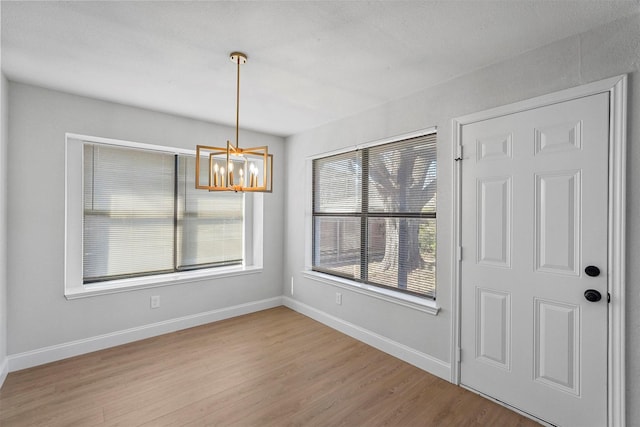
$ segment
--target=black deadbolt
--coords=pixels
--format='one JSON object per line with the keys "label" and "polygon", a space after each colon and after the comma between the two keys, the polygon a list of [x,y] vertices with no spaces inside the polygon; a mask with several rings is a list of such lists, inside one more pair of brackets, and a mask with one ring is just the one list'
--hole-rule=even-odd
{"label": "black deadbolt", "polygon": [[585,272],[588,276],[592,277],[596,277],[600,275],[600,270],[598,267],[594,266],[588,266],[585,268]]}
{"label": "black deadbolt", "polygon": [[593,289],[589,289],[584,292],[585,297],[588,301],[592,302],[596,302],[601,300],[601,295],[599,291]]}

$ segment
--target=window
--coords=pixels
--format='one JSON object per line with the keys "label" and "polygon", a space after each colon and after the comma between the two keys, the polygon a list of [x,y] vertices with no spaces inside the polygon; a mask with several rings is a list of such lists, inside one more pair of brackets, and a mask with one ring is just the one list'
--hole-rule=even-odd
{"label": "window", "polygon": [[312,270],[384,288],[389,288],[402,292],[435,299],[436,211],[436,133],[352,151],[313,160],[313,233]]}
{"label": "window", "polygon": [[128,148],[86,143],[84,149],[83,282],[88,283],[131,277],[242,263],[243,195],[235,193],[211,193],[195,189],[194,178],[195,157]]}
{"label": "window", "polygon": [[204,279],[209,277],[253,273],[262,269],[262,195],[227,192],[209,192],[195,189],[195,155],[193,151],[99,138],[67,134],[65,276],[65,297],[72,298]]}

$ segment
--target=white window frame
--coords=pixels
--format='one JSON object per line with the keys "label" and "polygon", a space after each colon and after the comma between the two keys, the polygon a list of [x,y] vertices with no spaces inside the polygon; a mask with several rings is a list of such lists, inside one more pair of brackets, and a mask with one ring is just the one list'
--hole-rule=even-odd
{"label": "white window frame", "polygon": [[180,284],[261,272],[263,267],[263,193],[244,194],[243,265],[216,267],[187,271],[120,279],[88,284],[83,284],[83,144],[92,143],[156,151],[171,154],[195,155],[195,150],[191,150],[113,139],[69,133],[65,134],[65,203],[64,296],[68,299],[73,299],[164,286]]}
{"label": "white window frame", "polygon": [[[435,300],[420,297],[391,289],[365,284],[348,279],[319,272],[313,270],[313,196],[313,160],[339,154],[427,135],[438,131],[436,126],[416,131],[362,144],[350,146],[338,150],[316,154],[306,158],[305,187],[305,265],[303,276],[312,280],[396,304],[434,315],[438,314],[440,307]],[[436,265],[436,277],[440,268]],[[439,209],[436,202],[436,214]],[[436,228],[436,237],[438,234],[438,228]]]}

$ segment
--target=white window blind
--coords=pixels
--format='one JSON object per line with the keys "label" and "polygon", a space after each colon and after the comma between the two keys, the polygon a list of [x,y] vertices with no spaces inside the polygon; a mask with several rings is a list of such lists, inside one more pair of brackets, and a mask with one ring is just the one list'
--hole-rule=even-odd
{"label": "white window blind", "polygon": [[[242,263],[243,245],[243,197],[236,193],[213,193],[195,189],[195,157],[179,156],[178,169],[177,222],[177,270],[186,270],[208,266],[216,266]],[[206,157],[200,167],[207,169],[208,165]]]}
{"label": "white window blind", "polygon": [[220,194],[194,190],[194,157],[123,147],[86,143],[84,147],[83,283],[88,283],[217,266],[242,263],[243,247],[243,199],[241,194]]}
{"label": "white window blind", "polygon": [[436,133],[313,160],[313,270],[352,279],[361,282],[413,294],[435,298],[436,177]]}

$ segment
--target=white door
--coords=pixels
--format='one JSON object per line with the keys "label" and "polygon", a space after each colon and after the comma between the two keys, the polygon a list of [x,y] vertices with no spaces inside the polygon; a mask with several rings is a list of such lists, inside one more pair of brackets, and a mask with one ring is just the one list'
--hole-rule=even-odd
{"label": "white door", "polygon": [[[603,93],[462,126],[463,161],[462,166],[461,362],[460,381],[463,385],[492,397],[552,424],[566,426],[605,426],[607,421],[607,239],[608,185],[609,93]],[[589,302],[584,294],[588,289],[590,298],[601,294],[600,301]]]}

